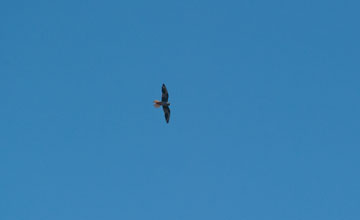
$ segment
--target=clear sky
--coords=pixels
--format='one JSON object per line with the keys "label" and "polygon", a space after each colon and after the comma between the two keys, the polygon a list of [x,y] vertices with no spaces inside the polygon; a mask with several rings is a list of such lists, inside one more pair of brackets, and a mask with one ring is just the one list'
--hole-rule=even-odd
{"label": "clear sky", "polygon": [[[359,136],[360,88],[359,0],[310,0],[294,1],[276,0],[232,1],[194,0],[171,1],[167,0],[101,1],[70,0],[52,1],[0,1],[0,220],[95,220],[99,219],[150,220],[268,220],[356,220],[360,219],[360,140]],[[152,107],[152,100],[161,98],[161,83],[168,86],[171,105],[170,123],[166,124],[162,110]]]}

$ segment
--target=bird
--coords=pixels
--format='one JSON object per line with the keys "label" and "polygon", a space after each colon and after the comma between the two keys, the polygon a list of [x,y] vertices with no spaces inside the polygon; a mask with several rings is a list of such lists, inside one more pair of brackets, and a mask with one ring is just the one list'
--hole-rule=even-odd
{"label": "bird", "polygon": [[162,84],[162,97],[161,101],[155,100],[153,101],[154,105],[154,107],[159,108],[161,106],[162,106],[164,113],[166,121],[166,123],[169,123],[170,115],[170,107],[169,109],[170,103],[168,101],[169,95],[166,87],[165,84]]}

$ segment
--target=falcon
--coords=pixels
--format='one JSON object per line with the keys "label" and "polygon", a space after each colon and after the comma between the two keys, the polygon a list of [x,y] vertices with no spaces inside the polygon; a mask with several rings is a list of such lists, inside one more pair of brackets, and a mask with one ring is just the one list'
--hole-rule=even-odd
{"label": "falcon", "polygon": [[161,101],[155,100],[153,102],[155,107],[158,108],[161,106],[162,106],[165,116],[166,122],[169,123],[170,115],[170,108],[169,110],[170,103],[168,101],[168,97],[169,97],[167,89],[165,85],[166,84],[162,84],[162,97]]}

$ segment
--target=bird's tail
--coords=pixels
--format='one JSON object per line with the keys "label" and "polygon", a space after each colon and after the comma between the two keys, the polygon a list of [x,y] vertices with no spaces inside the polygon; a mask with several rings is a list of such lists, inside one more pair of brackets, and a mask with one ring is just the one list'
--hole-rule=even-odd
{"label": "bird's tail", "polygon": [[154,100],[153,103],[154,103],[154,107],[157,108],[161,107],[161,102],[157,100]]}

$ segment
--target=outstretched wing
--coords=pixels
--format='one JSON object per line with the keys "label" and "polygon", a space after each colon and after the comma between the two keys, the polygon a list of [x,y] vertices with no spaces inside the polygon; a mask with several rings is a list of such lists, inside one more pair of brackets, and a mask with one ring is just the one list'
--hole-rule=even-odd
{"label": "outstretched wing", "polygon": [[168,101],[168,97],[169,97],[167,89],[164,83],[162,86],[162,102],[167,102]]}
{"label": "outstretched wing", "polygon": [[168,106],[163,106],[163,110],[165,114],[165,118],[167,123],[169,123],[170,115],[170,110]]}

